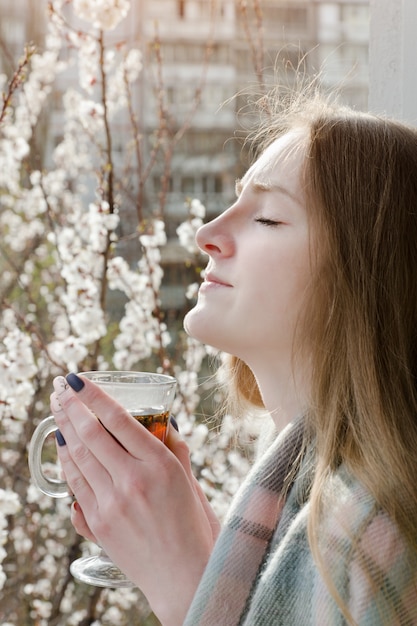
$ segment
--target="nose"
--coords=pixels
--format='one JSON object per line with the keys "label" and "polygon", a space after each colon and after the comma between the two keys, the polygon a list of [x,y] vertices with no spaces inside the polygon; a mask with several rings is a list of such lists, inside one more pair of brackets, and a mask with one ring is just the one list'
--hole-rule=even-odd
{"label": "nose", "polygon": [[231,256],[234,251],[234,241],[232,235],[228,232],[224,218],[224,213],[210,222],[200,227],[196,234],[196,242],[201,250],[211,256]]}

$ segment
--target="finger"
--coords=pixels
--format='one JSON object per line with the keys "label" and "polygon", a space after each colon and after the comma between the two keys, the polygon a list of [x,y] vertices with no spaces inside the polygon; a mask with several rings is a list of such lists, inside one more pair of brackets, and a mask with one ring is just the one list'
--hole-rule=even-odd
{"label": "finger", "polygon": [[[57,377],[53,382],[57,395],[57,400],[61,407],[61,412],[54,412],[56,421],[67,442],[71,455],[90,483],[100,469],[110,476],[119,468],[121,462],[126,462],[126,452],[111,433],[107,430],[97,418],[96,413],[82,401],[78,394],[74,393],[63,377]],[[105,397],[113,403],[114,410],[125,413],[128,419],[133,419],[122,407],[97,387],[98,392],[102,392]]]}
{"label": "finger", "polygon": [[[85,499],[89,502],[94,501],[94,495],[89,484],[73,460],[70,447],[77,441],[77,436],[70,421],[65,418],[65,414],[57,396],[53,393],[50,401],[51,409],[58,427],[59,427],[55,434],[57,446],[57,452],[65,479],[68,484],[69,492],[76,493],[78,498]],[[69,447],[67,441],[71,442]]]}
{"label": "finger", "polygon": [[206,516],[209,522],[211,527],[213,540],[216,540],[219,534],[221,529],[221,525],[207,498],[207,497],[197,479],[193,475],[193,485],[203,507]]}
{"label": "finger", "polygon": [[168,434],[165,443],[166,445],[173,453],[178,459],[184,468],[187,475],[191,483],[193,480],[193,473],[191,467],[189,448],[176,429],[172,425],[168,430]]}
{"label": "finger", "polygon": [[[59,458],[69,487],[83,505],[87,501],[89,508],[95,505],[95,498],[93,491],[98,493],[107,493],[112,485],[112,478],[105,468],[91,453],[88,447],[80,438],[71,421],[67,416],[59,397],[55,393],[51,395],[51,408],[59,429],[56,434],[56,438]],[[89,415],[87,407],[81,407],[79,415],[84,411],[89,419],[99,431],[103,431],[107,439],[111,439],[93,415]],[[57,389],[62,389],[62,380],[53,383]],[[113,445],[118,445],[113,441]]]}
{"label": "finger", "polygon": [[[164,447],[161,442],[133,417],[113,398],[109,395],[98,385],[87,379],[83,379],[74,374],[69,374],[67,378],[68,383],[75,392],[71,401],[66,391],[62,395],[64,402],[83,402],[98,417],[101,423],[114,437],[121,445],[126,450],[134,457],[140,460],[144,460],[154,454],[158,455]],[[115,470],[119,465],[122,458],[119,449],[119,454],[113,458]],[[95,448],[95,441],[91,441],[91,450],[100,455],[101,451]],[[68,403],[65,408],[71,417],[73,410]]]}
{"label": "finger", "polygon": [[75,529],[78,534],[82,536],[86,539],[92,542],[98,544],[97,540],[95,536],[90,529],[87,523],[80,505],[77,501],[73,501],[71,508],[71,522]]}
{"label": "finger", "polygon": [[187,445],[176,430],[175,428],[170,428],[166,443],[166,444],[179,460],[185,471],[201,503],[212,528],[212,535],[214,539],[217,537],[220,531],[220,523],[211,506],[201,486],[195,477],[192,471],[189,449]]}

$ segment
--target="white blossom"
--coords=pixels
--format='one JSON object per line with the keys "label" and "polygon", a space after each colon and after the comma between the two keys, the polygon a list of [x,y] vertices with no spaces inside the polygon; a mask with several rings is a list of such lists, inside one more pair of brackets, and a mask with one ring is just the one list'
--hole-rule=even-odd
{"label": "white blossom", "polygon": [[[131,146],[142,137],[127,137],[125,150],[108,156],[104,122],[115,139],[142,67],[142,52],[110,37],[99,38],[96,29],[111,30],[128,14],[128,0],[51,0],[44,50],[34,52],[25,80],[17,91],[0,128],[0,225],[5,256],[0,283],[4,300],[0,314],[0,587],[15,584],[13,568],[19,573],[19,586],[25,595],[25,620],[47,626],[62,583],[66,585],[59,605],[61,623],[76,626],[87,617],[85,595],[67,576],[69,550],[76,537],[70,522],[70,497],[55,501],[38,490],[25,473],[28,439],[37,422],[48,414],[52,377],[88,367],[127,369],[145,366],[172,372],[179,382],[173,408],[182,436],[190,445],[192,468],[220,518],[248,469],[248,459],[235,445],[242,444],[246,452],[256,435],[250,422],[239,425],[226,415],[221,424],[202,423],[200,402],[205,393],[213,394],[208,381],[201,378],[208,357],[213,360],[218,352],[171,327],[160,302],[163,274],[161,249],[167,242],[164,219],[156,218],[158,207],[143,206],[144,214],[135,225],[125,218],[132,205],[124,187]],[[60,140],[43,164],[30,171],[33,132],[50,101],[54,81],[61,72],[59,87],[63,89],[61,105],[54,122],[59,124]],[[129,614],[150,611],[138,589],[105,590],[96,604],[96,625],[129,623]],[[188,219],[178,229],[179,240],[190,254],[186,262],[199,268],[200,256],[194,237],[205,216],[205,208],[197,198],[187,201]],[[53,478],[61,474],[53,443],[43,463],[44,472]],[[79,546],[82,554],[99,551],[99,547],[85,541]],[[124,242],[137,246],[137,256],[124,257]],[[195,297],[198,285],[196,281],[185,289],[189,298]],[[101,70],[106,73],[106,93],[101,92]],[[109,172],[114,174],[113,198],[109,190]],[[0,75],[0,90],[5,91],[7,79]],[[9,570],[1,567],[7,556]],[[114,147],[126,137],[118,135]]]}
{"label": "white blossom", "polygon": [[[18,512],[21,506],[18,495],[15,492],[2,489],[0,489],[0,515],[5,516],[9,515],[13,515]],[[4,527],[4,518],[0,523],[0,527]]]}
{"label": "white blossom", "polygon": [[197,297],[198,290],[199,288],[199,284],[195,282],[189,285],[188,285],[186,290],[186,294],[185,294],[187,299],[191,300]]}
{"label": "white blossom", "polygon": [[17,328],[12,326],[14,317],[10,310],[3,317],[4,324],[7,329],[2,339],[2,344],[0,348],[0,419],[12,415],[16,418],[25,419],[27,415],[27,409],[35,392],[31,380],[37,371],[34,359],[30,337]]}
{"label": "white blossom", "polygon": [[70,371],[78,371],[78,366],[88,354],[88,350],[85,344],[80,338],[71,335],[60,341],[53,341],[48,346],[48,351],[52,359],[56,362],[62,364],[63,368]]}
{"label": "white blossom", "polygon": [[182,223],[178,226],[176,231],[179,239],[180,244],[189,252],[195,254],[199,252],[199,249],[196,243],[195,239],[197,231],[202,225],[203,223],[202,219],[198,217],[194,217]]}
{"label": "white blossom", "polygon": [[199,199],[195,198],[191,200],[190,205],[190,214],[198,218],[204,219],[202,218],[204,218],[206,214],[206,210],[204,205],[203,205]]}
{"label": "white blossom", "polygon": [[7,516],[14,515],[18,512],[21,506],[18,496],[15,492],[8,490],[0,489],[0,589],[2,589],[6,581],[6,575],[2,568],[1,564],[7,554],[3,547],[5,545],[7,538]]}
{"label": "white blossom", "polygon": [[115,28],[121,20],[125,18],[130,8],[130,4],[129,0],[74,0],[74,12],[81,18],[92,23],[94,27],[104,30],[111,30]]}

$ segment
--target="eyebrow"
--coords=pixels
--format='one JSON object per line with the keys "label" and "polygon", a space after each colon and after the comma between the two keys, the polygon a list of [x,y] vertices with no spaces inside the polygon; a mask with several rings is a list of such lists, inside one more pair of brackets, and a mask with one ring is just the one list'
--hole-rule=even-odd
{"label": "eyebrow", "polygon": [[[291,199],[295,202],[299,204],[300,202],[298,198],[291,192],[285,187],[277,183],[270,181],[255,180],[249,184],[255,192],[272,191],[278,191]],[[236,196],[240,195],[242,191],[244,186],[243,179],[237,179],[235,183],[235,188]]]}

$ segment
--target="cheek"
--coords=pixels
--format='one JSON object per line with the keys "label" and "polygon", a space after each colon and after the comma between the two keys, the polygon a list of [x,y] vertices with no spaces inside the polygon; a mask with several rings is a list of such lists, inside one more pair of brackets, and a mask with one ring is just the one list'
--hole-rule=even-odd
{"label": "cheek", "polygon": [[298,314],[304,303],[306,292],[311,282],[312,276],[309,256],[303,248],[298,254],[288,255],[285,259],[281,259],[274,263],[270,263],[266,270],[263,280],[258,280],[254,297],[267,306],[273,311],[282,313],[285,312],[291,317]]}

